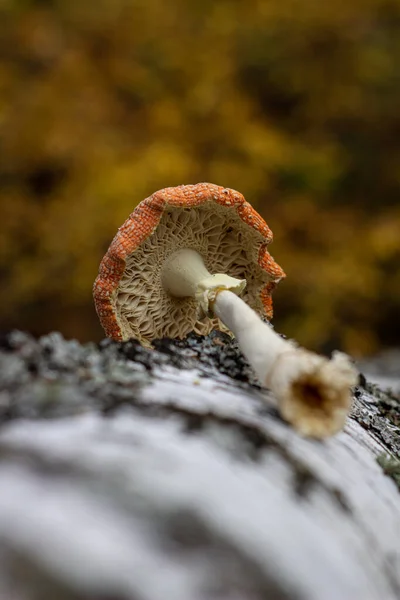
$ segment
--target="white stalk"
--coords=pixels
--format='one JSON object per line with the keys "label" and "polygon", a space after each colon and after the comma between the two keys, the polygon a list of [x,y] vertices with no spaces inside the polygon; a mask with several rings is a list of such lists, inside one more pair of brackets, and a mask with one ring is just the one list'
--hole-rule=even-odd
{"label": "white stalk", "polygon": [[337,353],[330,360],[298,347],[293,342],[284,340],[245,303],[237,296],[244,288],[245,282],[220,274],[212,275],[208,272],[200,255],[192,250],[180,250],[172,256],[163,269],[162,280],[165,290],[177,297],[193,296],[198,300],[206,313],[210,312],[210,307],[215,314],[234,334],[243,353],[254,370],[261,383],[269,387],[276,397],[281,414],[300,432],[306,435],[321,438],[331,435],[342,429],[351,405],[351,386],[356,385],[357,375],[345,354]]}
{"label": "white stalk", "polygon": [[165,290],[175,297],[189,297],[191,296],[196,298],[205,314],[210,314],[210,303],[215,297],[216,293],[222,289],[226,290],[230,290],[236,294],[240,294],[244,289],[246,285],[246,281],[237,279],[224,274],[217,274],[213,275],[208,271],[200,254],[192,249],[182,249],[173,254],[166,262],[162,271],[162,283]]}
{"label": "white stalk", "polygon": [[227,291],[220,291],[217,295],[213,305],[213,309],[216,315],[234,334],[243,353],[255,372],[260,382],[267,384],[269,375],[277,357],[285,352],[295,350],[295,346],[278,335],[269,324],[263,322],[257,314],[241,299]]}
{"label": "white stalk", "polygon": [[221,291],[217,295],[213,308],[216,315],[234,334],[243,353],[256,373],[261,383],[270,388],[276,398],[281,414],[302,434],[319,438],[323,438],[338,432],[342,429],[351,406],[351,387],[357,383],[357,374],[346,355],[336,352],[330,360],[298,347],[291,341],[284,340],[249,307],[239,298],[227,291]]}

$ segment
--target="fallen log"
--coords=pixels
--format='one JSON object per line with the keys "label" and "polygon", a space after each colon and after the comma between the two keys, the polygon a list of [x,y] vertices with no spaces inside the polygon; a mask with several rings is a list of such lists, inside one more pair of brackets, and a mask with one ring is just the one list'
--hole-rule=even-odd
{"label": "fallen log", "polygon": [[234,341],[220,332],[204,337],[192,336],[183,341],[160,340],[151,351],[133,341],[118,343],[106,340],[98,346],[63,340],[60,334],[50,334],[37,341],[25,333],[13,332],[0,339],[0,554],[0,598],[16,600],[369,600],[400,598],[400,496],[396,483],[400,456],[399,399],[362,379],[355,391],[353,410],[343,433],[322,442],[304,439],[283,422],[272,405],[268,390],[259,388]]}

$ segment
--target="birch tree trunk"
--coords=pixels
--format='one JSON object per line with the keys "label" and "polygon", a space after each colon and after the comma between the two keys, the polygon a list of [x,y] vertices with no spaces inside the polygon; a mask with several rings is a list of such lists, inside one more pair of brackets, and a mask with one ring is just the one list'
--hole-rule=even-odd
{"label": "birch tree trunk", "polygon": [[286,425],[270,404],[269,391],[258,387],[234,342],[222,334],[180,342],[160,341],[152,352],[132,341],[122,344],[105,341],[99,347],[64,341],[58,333],[37,341],[17,331],[1,339],[0,366],[0,599],[13,600],[394,600],[400,598],[400,497],[396,482],[396,462],[376,461],[382,455],[400,458],[400,415],[398,399],[365,382],[355,390],[354,407],[344,432],[324,442],[302,439]]}

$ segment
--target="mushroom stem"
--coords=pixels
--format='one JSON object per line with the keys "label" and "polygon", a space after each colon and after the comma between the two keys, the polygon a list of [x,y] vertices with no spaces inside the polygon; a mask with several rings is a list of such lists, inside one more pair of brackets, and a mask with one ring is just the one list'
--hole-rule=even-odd
{"label": "mushroom stem", "polygon": [[243,353],[246,357],[260,381],[267,384],[268,376],[277,357],[284,352],[295,350],[294,345],[277,334],[270,325],[262,321],[258,315],[242,300],[228,291],[220,291],[217,295],[213,305],[213,309],[216,315],[234,334]]}
{"label": "mushroom stem", "polygon": [[276,399],[281,413],[299,432],[313,437],[322,438],[333,434],[342,429],[351,405],[351,386],[355,385],[357,377],[356,372],[346,356],[336,352],[330,360],[298,347],[291,341],[284,340],[244,302],[237,295],[243,291],[246,282],[221,274],[211,275],[205,267],[202,257],[195,250],[183,249],[172,255],[163,268],[162,281],[165,288],[171,295],[179,297],[192,296],[196,298],[206,313],[212,311],[234,334],[242,351],[262,384],[270,388]]}
{"label": "mushroom stem", "polygon": [[277,401],[282,416],[291,423],[302,434],[313,437],[322,438],[335,434],[342,429],[351,406],[351,387],[357,383],[357,373],[346,355],[337,351],[330,360],[298,347],[291,341],[284,340],[249,307],[239,298],[228,291],[219,291],[213,304],[213,309],[216,315],[234,334],[238,341],[239,346],[262,383],[271,389]]}
{"label": "mushroom stem", "polygon": [[161,278],[164,289],[173,296],[178,297],[187,297],[191,296],[196,298],[205,314],[210,314],[210,303],[215,297],[216,293],[222,289],[226,290],[230,290],[236,294],[240,294],[244,289],[246,285],[246,281],[237,279],[224,274],[212,274],[208,271],[200,254],[194,250],[190,249],[183,249],[174,253],[168,258],[163,267]]}
{"label": "mushroom stem", "polygon": [[166,261],[163,267],[162,274],[162,282],[164,289],[174,297],[182,297],[195,296],[200,281],[207,278],[211,275],[207,269],[201,256],[198,252],[190,249],[182,249],[172,254]]}

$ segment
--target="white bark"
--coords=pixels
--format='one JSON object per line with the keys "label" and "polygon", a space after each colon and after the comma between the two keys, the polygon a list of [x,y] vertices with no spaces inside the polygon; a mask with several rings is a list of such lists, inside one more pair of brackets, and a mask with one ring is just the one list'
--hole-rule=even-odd
{"label": "white bark", "polygon": [[[393,481],[385,476],[375,458],[398,442],[400,430],[378,415],[380,410],[378,398],[359,388],[353,414],[342,433],[322,443],[301,438],[268,407],[273,400],[268,392],[220,374],[217,368],[225,347],[207,340],[175,349],[166,345],[153,352],[132,343],[87,349],[50,336],[39,344],[19,341],[15,351],[0,352],[1,414],[5,414],[0,435],[0,598],[17,600],[103,600],[110,598],[129,600],[201,600],[209,598],[251,600],[398,600],[400,593],[400,495]],[[197,351],[218,351],[215,365],[206,365],[196,355]],[[234,351],[226,352],[228,364]],[[180,361],[186,368],[172,365]]]}

